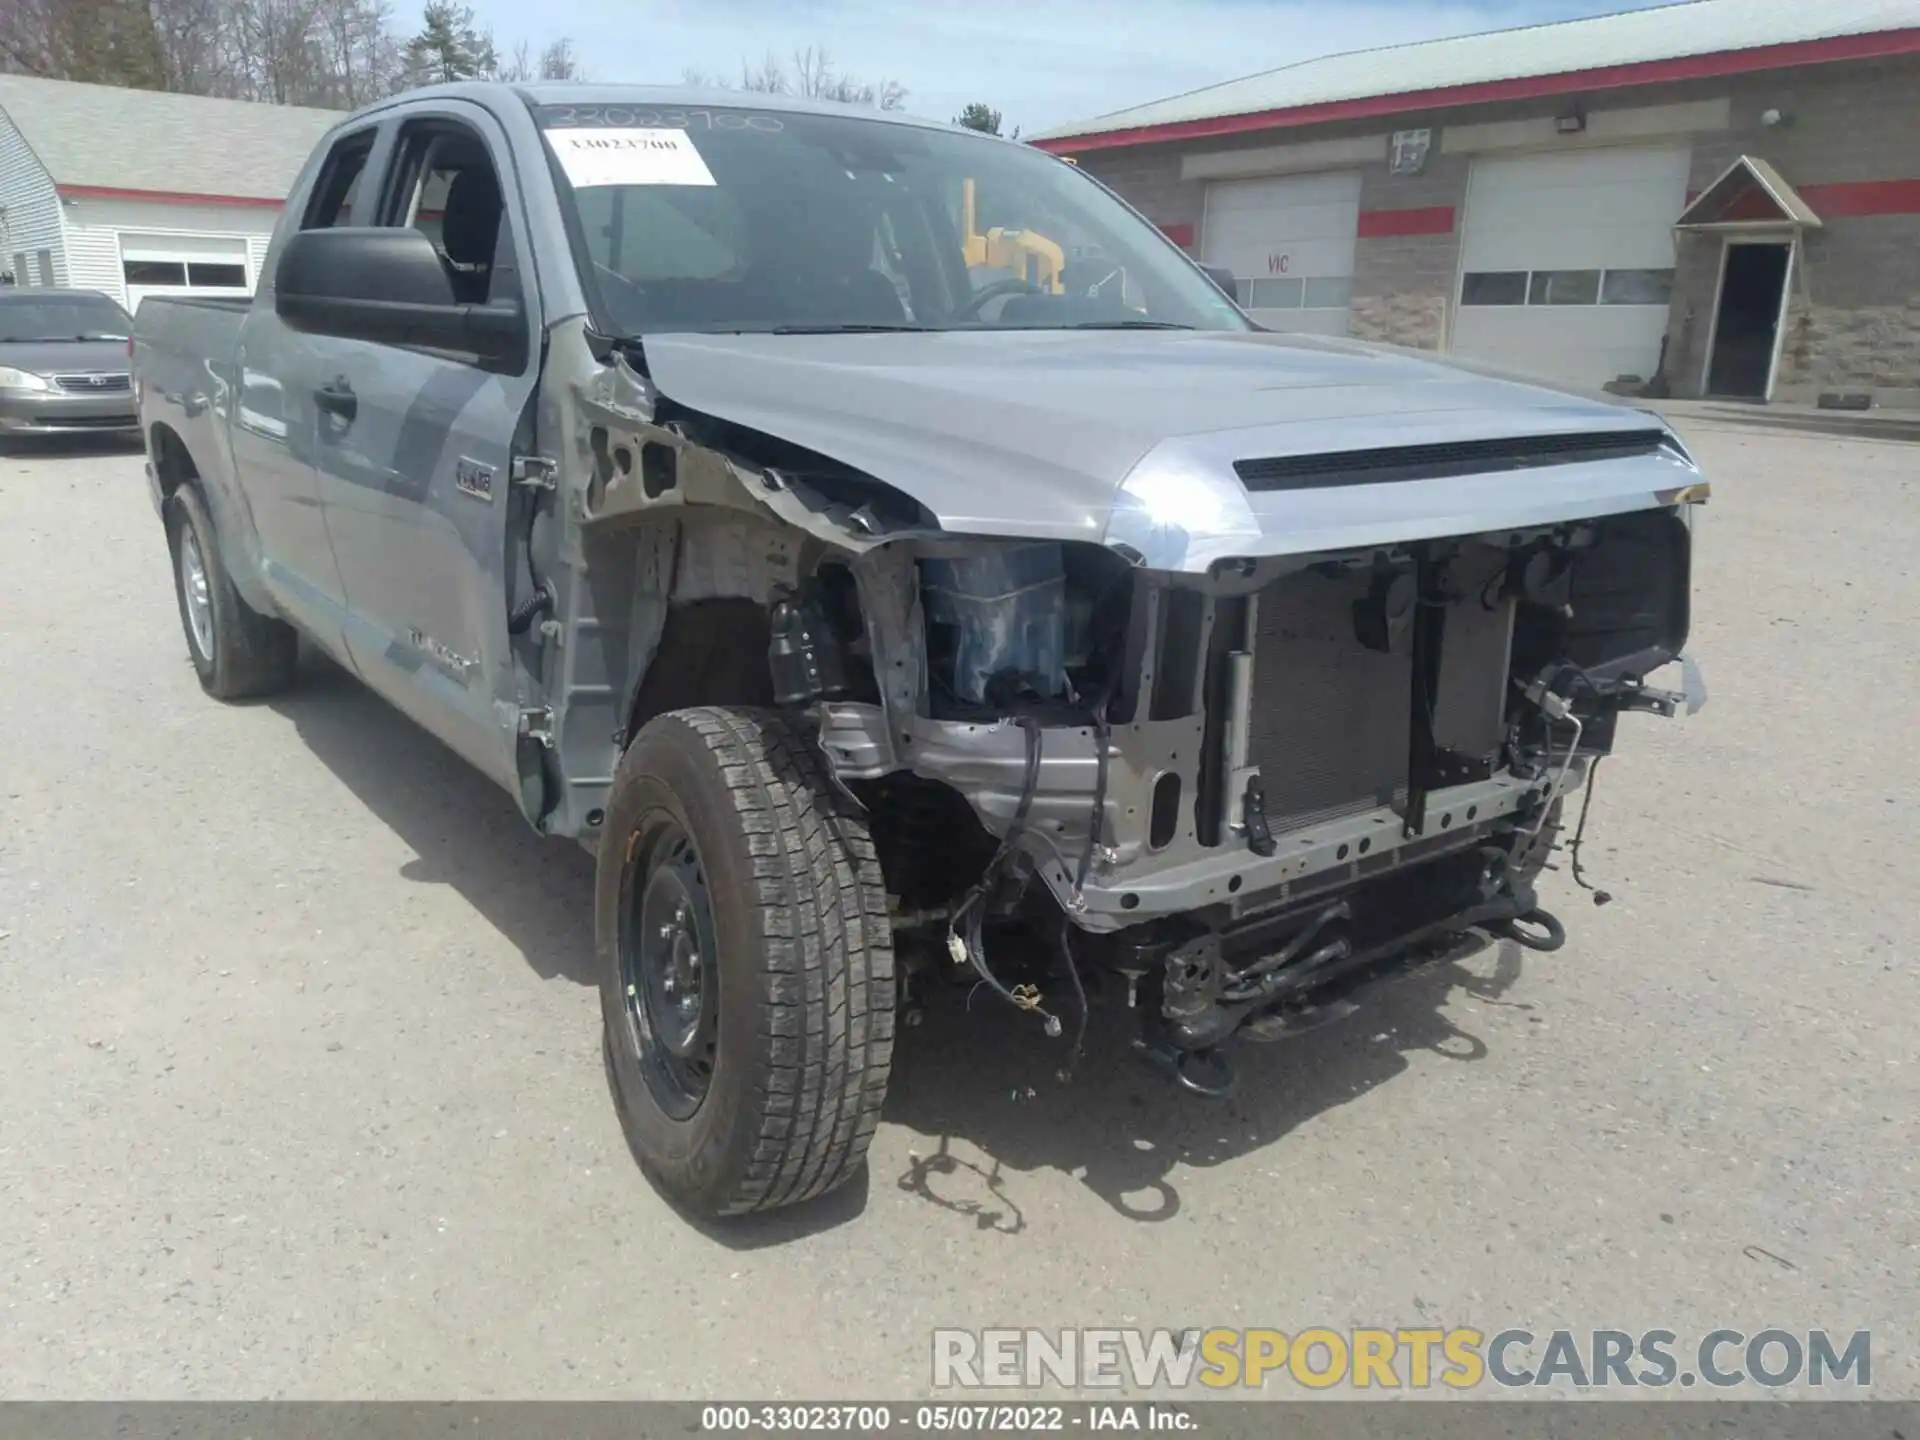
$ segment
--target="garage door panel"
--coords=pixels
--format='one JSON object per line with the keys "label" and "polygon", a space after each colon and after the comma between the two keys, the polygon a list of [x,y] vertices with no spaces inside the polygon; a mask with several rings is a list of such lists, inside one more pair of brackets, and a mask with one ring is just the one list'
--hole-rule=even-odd
{"label": "garage door panel", "polygon": [[1202,243],[1204,261],[1230,269],[1241,283],[1242,299],[1258,322],[1279,330],[1346,334],[1358,223],[1360,176],[1350,173],[1214,183],[1209,186]]}
{"label": "garage door panel", "polygon": [[1270,242],[1262,238],[1208,250],[1208,263],[1226,265],[1240,278],[1262,278],[1271,276],[1345,278],[1352,276],[1354,245],[1353,240],[1303,240]]}
{"label": "garage door panel", "polygon": [[1509,244],[1485,247],[1465,266],[1469,273],[1492,271],[1603,269],[1665,269],[1675,265],[1675,252],[1670,235],[1624,226],[1596,227],[1562,236],[1564,242],[1547,249],[1518,236]]}
{"label": "garage door panel", "polygon": [[1208,188],[1208,207],[1223,213],[1249,209],[1269,212],[1281,206],[1291,209],[1318,204],[1357,204],[1359,193],[1359,176],[1351,171],[1325,174],[1216,182]]}
{"label": "garage door panel", "polygon": [[243,296],[250,293],[253,270],[246,237],[123,231],[119,235],[123,282],[129,311],[137,312],[141,301],[150,296]]}
{"label": "garage door panel", "polygon": [[248,243],[242,237],[208,236],[188,234],[120,232],[121,251],[124,258],[147,260],[174,260],[245,261]]}
{"label": "garage door panel", "polygon": [[[1513,370],[1595,388],[1622,374],[1652,375],[1669,314],[1656,276],[1671,272],[1676,260],[1671,227],[1683,207],[1691,155],[1685,148],[1647,147],[1477,159],[1470,174],[1462,247],[1463,283],[1452,331],[1452,352]],[[1654,297],[1652,304],[1599,304],[1598,299],[1640,294]],[[1631,283],[1608,287],[1603,276],[1623,273]],[[1499,304],[1465,303],[1476,298],[1502,300]]]}
{"label": "garage door panel", "polygon": [[1521,374],[1596,387],[1621,374],[1649,375],[1666,328],[1667,313],[1664,307],[1604,306],[1600,307],[1466,307],[1460,311],[1455,325],[1454,353],[1479,359]]}
{"label": "garage door panel", "polygon": [[1690,156],[1686,150],[1602,151],[1478,161],[1470,178],[1463,256],[1467,270],[1614,268],[1659,268],[1673,264],[1671,226],[1684,204]]}
{"label": "garage door panel", "polygon": [[1280,221],[1269,215],[1247,214],[1217,219],[1209,213],[1206,249],[1208,263],[1228,265],[1239,275],[1278,273],[1271,270],[1274,257],[1288,259],[1288,273],[1349,275],[1352,271],[1358,211],[1351,207],[1331,213],[1315,213],[1320,207],[1306,213],[1288,212]]}
{"label": "garage door panel", "polygon": [[1208,221],[1221,238],[1259,236],[1263,242],[1269,237],[1291,240],[1322,239],[1345,239],[1351,244],[1357,228],[1357,206],[1350,202],[1316,203],[1310,205],[1288,206],[1284,211],[1249,209],[1225,211],[1209,208]]}

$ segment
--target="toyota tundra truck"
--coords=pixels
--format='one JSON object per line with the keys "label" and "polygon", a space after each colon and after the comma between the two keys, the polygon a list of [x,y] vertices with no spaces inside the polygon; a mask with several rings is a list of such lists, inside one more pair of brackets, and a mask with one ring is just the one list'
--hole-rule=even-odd
{"label": "toyota tundra truck", "polygon": [[1551,950],[1566,938],[1534,884],[1622,716],[1697,705],[1694,671],[1655,687],[1687,639],[1692,520],[1709,491],[1681,440],[1653,414],[1362,342],[1267,332],[1235,306],[1229,277],[1203,269],[1091,176],[1030,146],[889,114],[772,97],[607,86],[466,84],[415,92],[345,117],[317,148],[289,197],[250,301],[148,298],[133,327],[137,401],[189,654],[208,695],[230,702],[292,685],[302,635],[506,790],[538,834],[581,841],[598,856],[594,927],[609,1084],[633,1152],[690,1212],[732,1214],[808,1200],[857,1173],[883,1108],[899,1017],[943,982],[967,987],[975,1022],[1025,1026],[1070,1069],[1094,1003],[1130,1010],[1139,1053],[1190,1092],[1228,1089],[1234,1041],[1278,1039],[1351,1010],[1361,989],[1472,930]]}

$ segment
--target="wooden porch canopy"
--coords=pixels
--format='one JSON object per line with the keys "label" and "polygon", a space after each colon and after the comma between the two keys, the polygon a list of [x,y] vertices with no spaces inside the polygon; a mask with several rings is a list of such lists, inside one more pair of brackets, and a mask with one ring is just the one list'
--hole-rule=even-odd
{"label": "wooden porch canopy", "polygon": [[1823,221],[1802,196],[1765,160],[1743,154],[1687,206],[1674,227],[1680,231],[1719,233],[1765,230],[1821,228]]}

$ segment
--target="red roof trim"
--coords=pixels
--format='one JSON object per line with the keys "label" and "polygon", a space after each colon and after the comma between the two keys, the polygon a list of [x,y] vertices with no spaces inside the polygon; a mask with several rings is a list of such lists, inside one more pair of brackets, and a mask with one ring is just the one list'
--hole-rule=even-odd
{"label": "red roof trim", "polygon": [[1455,228],[1455,209],[1451,205],[1419,208],[1385,209],[1363,211],[1359,214],[1357,234],[1360,239],[1416,236],[1434,236],[1451,235]]}
{"label": "red roof trim", "polygon": [[1796,66],[1920,53],[1920,26],[1894,30],[1527,77],[1328,102],[1263,111],[1034,141],[1036,146],[1062,155],[1125,146],[1231,135],[1342,120],[1389,116],[1419,110],[1523,99],[1717,77]]}
{"label": "red roof trim", "polygon": [[281,199],[255,196],[234,196],[86,185],[61,184],[56,187],[61,197],[73,199],[105,199],[152,203],[175,203],[280,209],[284,203]]}
{"label": "red roof trim", "polygon": [[1821,218],[1920,214],[1920,179],[1808,184],[1797,187],[1801,196]]}

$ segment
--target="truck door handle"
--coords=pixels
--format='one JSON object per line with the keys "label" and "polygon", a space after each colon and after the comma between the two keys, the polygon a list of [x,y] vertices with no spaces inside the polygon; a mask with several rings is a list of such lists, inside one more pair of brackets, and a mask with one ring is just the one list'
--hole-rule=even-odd
{"label": "truck door handle", "polygon": [[351,386],[343,377],[315,390],[314,397],[319,408],[344,420],[352,421],[357,412],[357,398]]}

